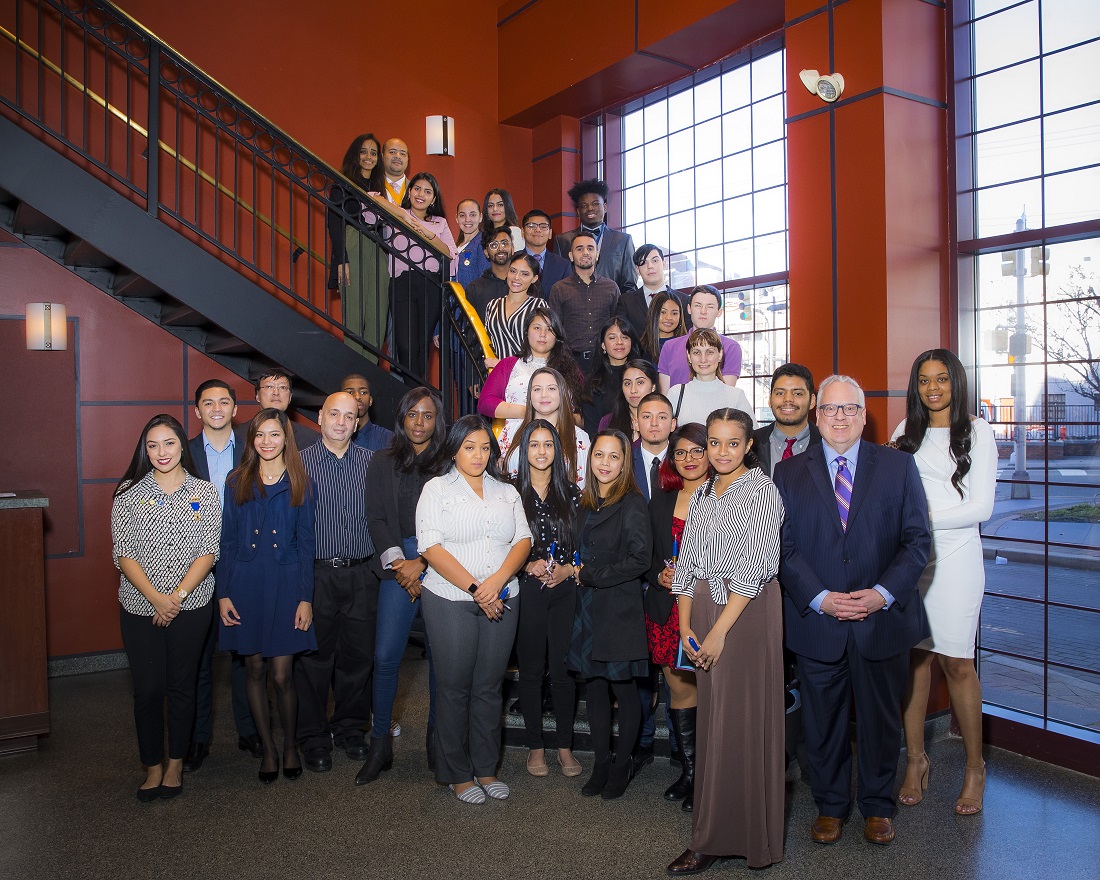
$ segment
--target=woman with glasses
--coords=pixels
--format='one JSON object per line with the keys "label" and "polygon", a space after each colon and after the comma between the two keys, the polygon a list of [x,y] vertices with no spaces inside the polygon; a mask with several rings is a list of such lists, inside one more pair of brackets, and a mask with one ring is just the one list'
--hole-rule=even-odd
{"label": "woman with glasses", "polygon": [[664,793],[665,799],[681,801],[681,809],[692,813],[696,750],[697,689],[695,672],[676,667],[680,638],[679,615],[671,589],[680,544],[692,495],[712,475],[706,452],[707,442],[706,429],[695,423],[688,423],[672,432],[669,438],[668,452],[658,471],[658,489],[654,492],[649,504],[653,536],[653,563],[648,576],[649,585],[644,598],[647,634],[652,662],[661,667],[670,692],[669,719],[679,742],[681,754],[681,775]]}
{"label": "woman with glasses", "polygon": [[954,806],[955,813],[966,817],[982,811],[986,769],[982,754],[981,686],[973,663],[976,635],[985,584],[985,574],[980,524],[993,514],[998,454],[992,429],[986,421],[969,413],[966,371],[958,357],[946,349],[931,349],[920,354],[913,364],[907,394],[907,416],[892,435],[899,448],[914,455],[928,502],[933,544],[932,560],[922,575],[919,587],[932,635],[912,649],[908,685],[902,702],[907,764],[898,800],[908,807],[920,803],[928,782],[930,762],[925,751],[924,730],[932,663],[937,661],[944,673],[952,706],[962,734],[966,757],[962,790]]}

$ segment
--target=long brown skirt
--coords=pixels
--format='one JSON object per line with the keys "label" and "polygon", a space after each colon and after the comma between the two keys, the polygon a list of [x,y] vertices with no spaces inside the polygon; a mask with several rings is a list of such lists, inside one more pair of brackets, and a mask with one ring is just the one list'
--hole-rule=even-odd
{"label": "long brown skirt", "polygon": [[[783,860],[785,774],[782,604],[779,583],[773,580],[751,601],[727,635],[721,657],[709,672],[698,672],[697,759],[691,849],[708,855],[745,858],[749,867],[760,868]],[[696,582],[690,621],[697,638],[704,639],[725,607],[714,603],[706,580]]]}

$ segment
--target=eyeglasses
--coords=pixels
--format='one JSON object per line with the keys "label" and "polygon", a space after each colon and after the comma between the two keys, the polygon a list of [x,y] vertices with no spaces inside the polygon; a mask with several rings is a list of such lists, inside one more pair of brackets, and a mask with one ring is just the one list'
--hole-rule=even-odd
{"label": "eyeglasses", "polygon": [[494,241],[489,243],[486,247],[486,249],[494,251],[500,249],[507,248],[511,246],[511,242],[501,240],[503,241]]}
{"label": "eyeglasses", "polygon": [[261,390],[271,393],[274,392],[278,392],[285,393],[290,391],[290,386],[286,384],[265,384],[260,386]]}
{"label": "eyeglasses", "polygon": [[842,411],[844,415],[849,417],[857,415],[864,407],[858,404],[849,403],[847,404],[826,404],[818,406],[818,411],[827,417],[835,417],[838,413]]}
{"label": "eyeglasses", "polygon": [[549,231],[551,227],[549,223],[538,223],[530,222],[524,225],[526,229],[540,231]]}
{"label": "eyeglasses", "polygon": [[689,458],[693,460],[699,460],[703,458],[705,454],[705,449],[698,447],[694,447],[689,449],[679,449],[674,451],[673,456],[674,460],[678,461],[682,461]]}

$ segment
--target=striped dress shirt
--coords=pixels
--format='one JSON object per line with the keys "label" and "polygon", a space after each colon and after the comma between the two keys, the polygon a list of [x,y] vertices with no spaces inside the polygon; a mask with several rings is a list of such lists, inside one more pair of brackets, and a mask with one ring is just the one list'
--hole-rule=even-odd
{"label": "striped dress shirt", "polygon": [[374,548],[367,528],[365,474],[373,453],[353,442],[342,457],[337,457],[321,440],[301,452],[302,462],[313,483],[315,503],[315,558],[320,559],[340,558],[364,559],[374,554]]}
{"label": "striped dress shirt", "polygon": [[691,499],[673,578],[672,594],[692,597],[697,578],[707,580],[714,603],[725,606],[730,592],[756,599],[764,585],[777,576],[780,556],[780,530],[784,516],[783,503],[773,482],[758,468],[751,468],[718,498],[710,480],[697,490]]}

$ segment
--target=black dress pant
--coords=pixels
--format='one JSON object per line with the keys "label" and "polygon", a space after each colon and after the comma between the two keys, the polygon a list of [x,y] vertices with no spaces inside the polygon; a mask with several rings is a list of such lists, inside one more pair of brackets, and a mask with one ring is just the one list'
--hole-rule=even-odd
{"label": "black dress pant", "polygon": [[540,580],[523,573],[520,580],[523,613],[519,616],[516,647],[519,666],[519,693],[526,731],[526,744],[529,749],[544,749],[542,713],[542,683],[544,670],[548,668],[556,725],[556,743],[558,748],[571,748],[577,683],[567,670],[565,661],[570,642],[575,606],[575,583],[571,578],[552,588],[543,588]]}
{"label": "black dress pant", "polygon": [[408,381],[414,386],[421,384],[419,380],[426,377],[428,358],[433,336],[440,321],[442,310],[441,289],[427,278],[411,268],[393,279],[391,283],[391,292],[394,338],[398,362],[415,375],[416,379]]}
{"label": "black dress pant", "polygon": [[[370,722],[371,700],[379,584],[367,563],[350,568],[316,565],[314,571],[313,623],[318,646],[318,651],[300,655],[295,664],[295,681],[298,699],[298,737],[303,749],[331,748],[333,741],[339,744],[350,735],[363,732]],[[335,703],[331,720],[327,712],[330,683]]]}
{"label": "black dress pant", "polygon": [[195,709],[195,688],[199,662],[212,613],[212,602],[198,609],[183,611],[166,627],[154,626],[153,616],[134,615],[120,607],[120,627],[134,682],[134,713],[141,763],[146,766],[154,766],[164,761],[165,703],[167,698],[168,754],[169,759],[183,759],[188,752]]}

